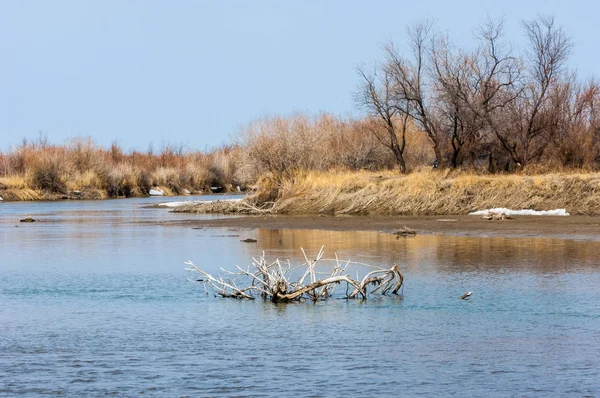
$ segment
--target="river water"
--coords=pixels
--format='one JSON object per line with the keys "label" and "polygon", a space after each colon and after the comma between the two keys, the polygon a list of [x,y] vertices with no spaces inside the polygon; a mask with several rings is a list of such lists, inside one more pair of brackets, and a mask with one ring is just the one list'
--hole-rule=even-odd
{"label": "river water", "polygon": [[[600,242],[593,240],[428,236],[399,239],[384,233],[277,230],[192,229],[188,226],[161,225],[156,222],[215,216],[178,214],[144,206],[166,198],[99,201],[16,203],[0,203],[0,396],[105,396],[376,396],[456,395],[465,396],[594,396],[600,394]],[[246,264],[265,249],[269,257],[300,259],[300,246],[314,254],[324,244],[328,255],[379,265],[400,264],[405,276],[404,298],[374,298],[367,301],[331,300],[327,302],[280,305],[259,301],[237,301],[207,296],[202,286],[188,281],[184,261],[189,260],[211,272]],[[25,215],[40,220],[34,223],[18,223]],[[465,291],[474,291],[471,300],[458,299]],[[240,241],[249,237],[259,240],[252,245]]]}

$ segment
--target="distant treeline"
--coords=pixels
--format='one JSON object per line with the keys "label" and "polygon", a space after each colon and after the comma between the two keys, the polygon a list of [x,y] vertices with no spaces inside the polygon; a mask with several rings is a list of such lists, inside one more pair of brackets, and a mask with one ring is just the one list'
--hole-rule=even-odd
{"label": "distant treeline", "polygon": [[103,197],[144,196],[155,186],[166,188],[169,194],[179,194],[187,190],[208,192],[214,186],[227,191],[252,186],[264,175],[276,184],[287,181],[297,172],[339,170],[378,170],[398,168],[403,172],[433,168],[470,170],[479,173],[509,173],[517,171],[536,173],[564,170],[594,171],[600,169],[600,84],[593,80],[581,81],[565,66],[573,43],[552,18],[540,18],[522,24],[529,46],[521,52],[504,39],[504,22],[488,21],[477,30],[478,45],[470,50],[455,46],[447,36],[436,33],[431,23],[422,23],[409,28],[407,51],[401,52],[393,42],[384,47],[384,60],[370,68],[358,67],[359,87],[355,93],[356,104],[365,112],[356,118],[340,117],[325,113],[312,116],[297,114],[261,118],[240,129],[236,139],[229,145],[209,151],[189,151],[182,145],[167,145],[158,151],[125,151],[116,142],[109,148],[100,147],[88,138],[75,138],[62,145],[52,145],[43,137],[35,141],[27,141],[0,154],[0,191],[29,189],[60,194],[84,190],[97,190]]}
{"label": "distant treeline", "polygon": [[355,100],[380,127],[372,132],[394,153],[399,168],[404,171],[412,165],[404,158],[410,154],[411,147],[405,147],[405,127],[413,125],[426,134],[439,165],[454,168],[462,167],[485,168],[490,172],[511,171],[533,166],[545,168],[563,167],[597,169],[600,163],[600,86],[595,80],[581,81],[565,66],[572,47],[571,40],[552,18],[540,17],[522,24],[528,45],[522,52],[504,38],[504,22],[490,20],[477,30],[478,47],[468,49],[456,47],[447,36],[435,32],[431,23],[421,23],[409,28],[407,52],[402,52],[391,42],[384,47],[385,59],[371,70],[365,67],[357,69],[362,83]]}
{"label": "distant treeline", "polygon": [[[211,187],[217,186],[225,190],[232,190],[237,182],[233,163],[235,147],[225,147],[214,150],[208,153],[185,151],[182,145],[167,145],[155,154],[151,149],[145,152],[135,151],[125,152],[116,142],[108,149],[97,145],[89,138],[75,138],[63,145],[50,145],[44,137],[34,141],[25,141],[20,145],[4,153],[0,153],[0,197],[3,190],[25,190],[29,189],[42,192],[66,195],[75,191],[94,192],[98,198],[141,196],[148,195],[153,186],[168,189],[167,194],[182,194],[185,190],[210,192]],[[14,194],[14,198],[19,200],[19,194]]]}

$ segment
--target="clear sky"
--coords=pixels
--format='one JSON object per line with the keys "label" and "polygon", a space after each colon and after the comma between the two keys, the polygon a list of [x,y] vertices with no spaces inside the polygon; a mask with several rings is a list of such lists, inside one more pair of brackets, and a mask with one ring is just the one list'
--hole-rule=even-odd
{"label": "clear sky", "polygon": [[156,149],[167,143],[184,144],[191,149],[205,149],[230,141],[240,126],[263,115],[327,111],[343,115],[356,112],[352,96],[358,81],[355,68],[358,64],[371,62],[380,56],[380,45],[388,39],[404,43],[406,25],[429,18],[435,20],[437,29],[448,32],[459,44],[470,44],[474,28],[489,16],[506,18],[508,37],[522,42],[521,20],[533,18],[540,13],[553,15],[573,39],[575,45],[570,64],[583,76],[596,75],[600,61],[598,19],[600,4],[594,1],[510,0],[489,1],[431,0],[403,1],[293,0],[267,1],[215,0],[211,1],[87,0],[7,0],[0,3],[0,150],[19,143],[24,137],[35,138],[42,132],[55,144],[76,136],[89,136],[105,147],[117,139],[125,149],[146,149],[151,142]]}

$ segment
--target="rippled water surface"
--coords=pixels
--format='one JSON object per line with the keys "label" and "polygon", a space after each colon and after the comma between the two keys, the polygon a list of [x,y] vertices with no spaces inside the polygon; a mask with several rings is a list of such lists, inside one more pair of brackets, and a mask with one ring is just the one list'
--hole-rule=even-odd
{"label": "rippled water surface", "polygon": [[[210,217],[198,215],[183,215],[142,206],[165,199],[133,199],[129,200],[39,203],[0,203],[0,395],[134,396],[409,396],[422,395],[501,396],[594,396],[600,393],[600,242],[594,241],[426,236],[397,239],[393,236],[372,232],[194,229],[189,226],[156,225],[153,221]],[[183,262],[189,259],[211,272],[246,264],[263,250],[273,257],[299,259],[299,246],[314,254],[323,243],[331,257],[335,251],[341,257],[380,265],[400,264],[405,274],[404,298],[377,298],[366,302],[337,300],[315,304],[276,305],[260,301],[244,302],[206,296],[202,287],[188,281]],[[40,220],[29,225],[17,222],[26,215]],[[466,291],[474,291],[470,301],[457,299]],[[239,242],[248,236],[259,240],[255,245]]]}

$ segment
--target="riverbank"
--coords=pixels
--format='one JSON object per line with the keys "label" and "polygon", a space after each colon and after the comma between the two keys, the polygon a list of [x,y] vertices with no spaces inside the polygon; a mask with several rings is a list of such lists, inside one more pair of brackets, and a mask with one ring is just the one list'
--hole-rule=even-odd
{"label": "riverbank", "polygon": [[94,189],[89,189],[78,191],[68,192],[64,194],[27,188],[18,188],[14,189],[6,189],[0,190],[0,196],[4,202],[23,201],[38,201],[61,200],[90,199],[107,199],[108,197],[102,190]]}
{"label": "riverbank", "polygon": [[[315,172],[299,173],[277,184],[266,178],[260,179],[255,191],[246,201],[259,209],[255,214],[271,213],[284,214],[384,215],[388,216],[411,215],[465,215],[475,211],[494,208],[545,210],[564,209],[572,215],[600,216],[600,173],[562,173],[535,175],[480,175],[465,173],[452,173],[448,171],[424,171],[403,175],[390,171],[380,172],[333,172],[321,173]],[[210,212],[229,213],[239,213],[240,204],[232,204],[231,209],[221,204],[216,208],[210,205],[196,205],[175,209],[179,212],[202,213]]]}
{"label": "riverbank", "polygon": [[167,187],[152,187],[149,194],[140,190],[136,189],[127,192],[127,195],[117,196],[111,195],[107,190],[92,188],[87,188],[79,190],[66,191],[62,193],[26,188],[0,189],[0,200],[5,202],[24,201],[43,201],[66,200],[97,200],[117,198],[121,197],[138,198],[152,196],[163,196],[167,197],[171,196],[192,195],[200,195],[204,192],[193,192],[185,188],[180,192],[175,192]]}

